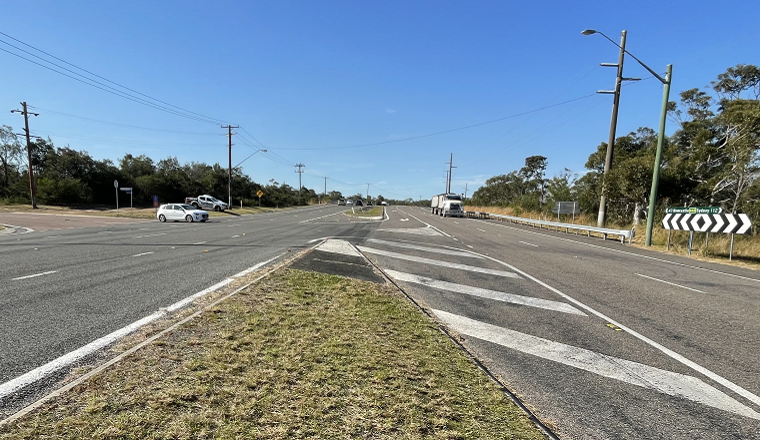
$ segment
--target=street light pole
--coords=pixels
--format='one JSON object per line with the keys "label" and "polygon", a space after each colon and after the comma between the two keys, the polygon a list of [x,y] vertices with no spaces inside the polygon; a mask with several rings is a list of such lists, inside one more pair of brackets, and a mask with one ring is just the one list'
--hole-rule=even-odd
{"label": "street light pole", "polygon": [[666,75],[663,83],[664,87],[661,113],[658,136],[658,140],[653,172],[647,219],[645,246],[651,247],[653,223],[654,219],[660,168],[663,145],[667,111],[667,107],[671,82],[672,70],[672,65],[668,64],[666,68]]}

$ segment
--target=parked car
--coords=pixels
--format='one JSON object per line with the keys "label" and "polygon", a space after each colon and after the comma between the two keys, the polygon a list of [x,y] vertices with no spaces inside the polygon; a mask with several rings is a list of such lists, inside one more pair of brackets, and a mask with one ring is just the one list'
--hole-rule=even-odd
{"label": "parked car", "polygon": [[194,197],[188,197],[185,199],[185,203],[194,206],[199,209],[204,209],[213,210],[218,212],[228,210],[228,204],[217,199],[212,196],[208,195],[201,195],[196,198]]}
{"label": "parked car", "polygon": [[205,222],[209,217],[207,212],[187,204],[166,204],[159,207],[156,215],[161,222],[172,221],[178,221],[195,222],[193,221]]}
{"label": "parked car", "polygon": [[338,200],[338,206],[346,206],[347,203],[345,199],[342,199]]}

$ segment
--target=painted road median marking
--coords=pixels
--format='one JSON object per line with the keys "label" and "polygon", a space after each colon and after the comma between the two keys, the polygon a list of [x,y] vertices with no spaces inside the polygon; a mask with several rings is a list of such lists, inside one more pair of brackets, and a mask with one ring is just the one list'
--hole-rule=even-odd
{"label": "painted road median marking", "polygon": [[422,285],[437,289],[451,291],[468,295],[516,304],[539,308],[584,316],[589,316],[576,308],[568,304],[562,302],[531,297],[492,290],[437,280],[430,278],[402,272],[386,269],[385,272],[390,276],[398,281],[413,283]]}
{"label": "painted road median marking", "polygon": [[472,258],[482,259],[483,257],[473,254],[469,252],[422,246],[404,243],[374,239],[367,239],[368,242],[408,249],[418,250],[428,252]]}
{"label": "painted road median marking", "polygon": [[678,284],[659,279],[645,275],[637,273],[634,275],[662,283],[677,287],[696,292],[701,293],[706,293],[702,291],[692,288]]}
{"label": "painted road median marking", "polygon": [[463,264],[431,259],[422,257],[413,256],[361,246],[356,247],[362,252],[403,260],[443,267],[493,275],[505,277],[521,279],[516,273],[467,265]]}
{"label": "painted road median marking", "polygon": [[760,414],[717,389],[694,377],[603,354],[577,347],[522,333],[436,309],[432,312],[450,328],[459,333],[542,358],[672,396],[683,398],[708,406],[754,419],[760,420]]}

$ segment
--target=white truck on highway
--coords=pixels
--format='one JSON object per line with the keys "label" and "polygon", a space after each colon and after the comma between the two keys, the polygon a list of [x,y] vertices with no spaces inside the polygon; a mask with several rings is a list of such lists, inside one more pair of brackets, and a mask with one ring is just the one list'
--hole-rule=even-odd
{"label": "white truck on highway", "polygon": [[457,194],[447,193],[449,194],[440,194],[432,197],[431,203],[432,213],[444,217],[448,216],[453,217],[464,217],[464,211],[461,197]]}
{"label": "white truck on highway", "polygon": [[184,202],[197,208],[205,210],[222,211],[222,212],[228,209],[228,204],[217,199],[209,195],[201,195],[196,198],[192,197],[187,197]]}

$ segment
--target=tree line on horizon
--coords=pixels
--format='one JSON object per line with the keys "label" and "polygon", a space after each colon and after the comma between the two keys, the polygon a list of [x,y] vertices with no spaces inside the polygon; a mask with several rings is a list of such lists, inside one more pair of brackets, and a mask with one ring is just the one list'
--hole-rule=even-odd
{"label": "tree line on horizon", "polygon": [[[711,84],[714,96],[696,88],[680,92],[680,102],[668,102],[668,118],[678,125],[674,134],[664,138],[658,194],[657,220],[663,216],[665,207],[719,206],[729,213],[745,212],[756,222],[760,219],[760,72],[757,66],[740,64],[721,73]],[[524,167],[506,174],[491,177],[473,195],[469,203],[474,205],[512,207],[516,210],[549,213],[556,201],[578,201],[583,213],[597,213],[603,188],[607,199],[607,217],[610,222],[622,225],[636,224],[645,219],[649,200],[658,135],[652,128],[642,127],[635,131],[615,139],[612,165],[607,175],[603,174],[607,143],[603,141],[588,157],[582,177],[568,169],[549,180],[545,174],[549,159],[537,155],[526,158]]]}

